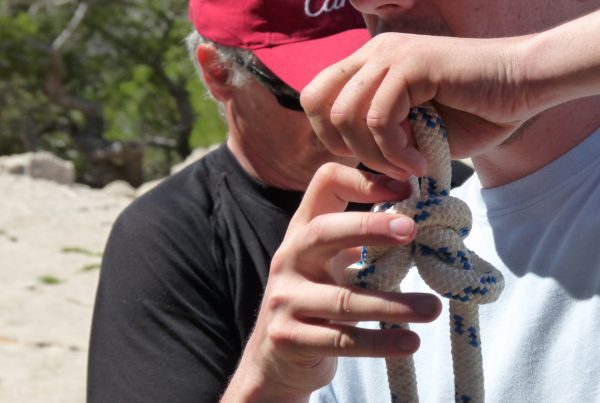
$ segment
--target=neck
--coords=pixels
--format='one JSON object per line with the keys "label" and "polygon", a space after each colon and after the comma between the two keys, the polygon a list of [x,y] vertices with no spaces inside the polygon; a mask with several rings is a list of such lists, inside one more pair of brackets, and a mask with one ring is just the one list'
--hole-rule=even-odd
{"label": "neck", "polygon": [[570,102],[550,109],[538,115],[527,122],[505,142],[499,146],[487,152],[472,158],[473,163],[483,187],[488,188],[497,187],[512,182],[535,172],[567,152],[585,139],[600,126],[600,97],[591,97]]}
{"label": "neck", "polygon": [[289,167],[283,164],[278,164],[279,160],[275,158],[267,160],[261,157],[265,154],[252,150],[253,146],[251,142],[240,142],[238,138],[230,133],[227,142],[227,146],[247,173],[256,179],[270,186],[285,190],[304,191],[308,185],[307,181],[303,181],[296,179],[300,175],[295,175],[289,172]]}

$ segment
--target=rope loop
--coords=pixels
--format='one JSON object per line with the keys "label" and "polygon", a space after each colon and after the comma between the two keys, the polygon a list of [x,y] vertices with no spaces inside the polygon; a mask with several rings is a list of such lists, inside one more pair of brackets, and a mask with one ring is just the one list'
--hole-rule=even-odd
{"label": "rope loop", "polygon": [[[418,148],[428,161],[428,176],[418,179],[411,176],[410,181],[413,191],[411,197],[403,201],[378,203],[372,211],[406,215],[413,218],[417,226],[417,236],[411,245],[392,247],[364,246],[361,261],[349,267],[345,276],[347,283],[366,288],[388,291],[400,291],[399,284],[412,266],[416,266],[421,276],[430,288],[450,300],[450,315],[453,364],[456,388],[456,401],[484,402],[484,393],[477,305],[496,301],[505,285],[502,274],[490,264],[465,247],[463,240],[471,231],[472,219],[468,206],[459,199],[450,196],[451,170],[450,155],[444,123],[434,108],[428,103],[410,110],[409,118]],[[388,374],[393,401],[418,402],[412,359],[387,359]],[[408,327],[405,324],[393,324],[383,323],[382,328]]]}

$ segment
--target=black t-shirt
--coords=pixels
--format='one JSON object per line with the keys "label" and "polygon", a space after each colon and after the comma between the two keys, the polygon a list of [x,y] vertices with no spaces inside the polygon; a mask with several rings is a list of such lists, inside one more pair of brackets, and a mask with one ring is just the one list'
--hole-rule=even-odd
{"label": "black t-shirt", "polygon": [[300,202],[302,194],[268,187],[251,178],[241,167],[227,148],[223,146],[186,169],[162,182],[157,188],[136,200],[122,213],[114,225],[104,254],[93,320],[88,373],[88,402],[146,402],[212,402],[218,400],[237,364],[254,323],[267,278],[271,259],[282,240],[289,221]]}

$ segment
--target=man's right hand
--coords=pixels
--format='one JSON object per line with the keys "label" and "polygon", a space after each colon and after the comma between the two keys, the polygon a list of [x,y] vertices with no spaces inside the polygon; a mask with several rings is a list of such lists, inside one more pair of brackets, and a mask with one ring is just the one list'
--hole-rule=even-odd
{"label": "man's right hand", "polygon": [[255,328],[249,340],[238,368],[223,398],[224,402],[258,401],[263,402],[286,402],[307,401],[311,392],[329,383],[334,376],[339,356],[396,357],[412,354],[419,347],[419,337],[411,331],[402,329],[384,330],[361,329],[355,326],[357,321],[430,322],[439,315],[441,304],[437,297],[427,294],[393,293],[369,290],[339,284],[342,273],[348,265],[360,259],[360,246],[364,244],[375,245],[400,245],[410,243],[415,237],[415,224],[409,217],[380,213],[358,212],[344,212],[349,201],[371,203],[405,198],[410,192],[408,184],[377,175],[370,174],[336,164],[326,164],[315,175],[298,210],[291,221],[283,242],[272,261],[269,278]]}

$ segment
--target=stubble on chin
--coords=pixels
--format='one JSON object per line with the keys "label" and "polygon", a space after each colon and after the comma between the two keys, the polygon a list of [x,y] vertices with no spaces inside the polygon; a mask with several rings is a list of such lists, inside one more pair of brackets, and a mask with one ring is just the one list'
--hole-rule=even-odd
{"label": "stubble on chin", "polygon": [[375,25],[374,30],[376,34],[387,32],[392,32],[423,35],[436,36],[454,36],[449,27],[443,21],[432,21],[431,19],[423,18],[412,18],[408,15],[390,19],[379,19]]}

